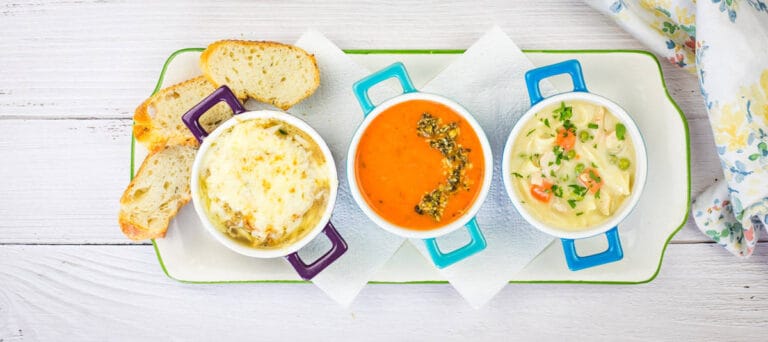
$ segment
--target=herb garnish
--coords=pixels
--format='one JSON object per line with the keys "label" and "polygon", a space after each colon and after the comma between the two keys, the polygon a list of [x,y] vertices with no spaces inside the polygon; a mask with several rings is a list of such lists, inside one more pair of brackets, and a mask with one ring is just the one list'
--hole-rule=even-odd
{"label": "herb garnish", "polygon": [[518,178],[523,178],[523,174],[522,176],[521,174],[517,172],[514,172],[511,174]]}
{"label": "herb garnish", "polygon": [[281,135],[287,135],[288,133],[287,131],[282,128],[279,128],[278,131]]}
{"label": "herb garnish", "polygon": [[593,123],[589,123],[588,126],[588,128],[593,129],[597,129],[600,127],[597,124]]}
{"label": "herb garnish", "polygon": [[553,194],[557,197],[562,198],[563,194],[563,189],[557,185],[552,185],[551,189]]}
{"label": "herb garnish", "polygon": [[573,194],[580,198],[583,198],[586,194],[588,190],[587,188],[576,184],[572,184],[568,186],[572,189]]}
{"label": "herb garnish", "polygon": [[575,209],[576,205],[576,200],[572,199],[569,199],[567,202],[572,209]]}
{"label": "herb garnish", "polygon": [[426,142],[434,149],[438,150],[443,156],[443,163],[444,173],[447,177],[446,181],[440,184],[433,190],[423,195],[422,199],[413,209],[420,215],[428,214],[436,221],[440,221],[450,195],[461,189],[469,190],[470,185],[465,176],[467,169],[473,167],[467,154],[471,151],[463,147],[456,142],[460,133],[458,123],[454,122],[443,125],[441,119],[434,117],[428,113],[423,113],[417,124],[416,130],[418,135],[425,138]]}
{"label": "herb garnish", "polygon": [[572,107],[570,106],[565,106],[565,102],[561,102],[561,104],[559,108],[554,111],[553,110],[553,114],[557,114],[558,118],[559,121],[564,122],[568,120],[572,117]]}
{"label": "herb garnish", "polygon": [[589,172],[588,173],[590,178],[597,183],[601,183],[601,178],[598,176],[597,175],[594,170],[589,170]]}
{"label": "herb garnish", "polygon": [[530,136],[536,129],[534,129],[536,128],[532,129],[526,133],[526,137]]}

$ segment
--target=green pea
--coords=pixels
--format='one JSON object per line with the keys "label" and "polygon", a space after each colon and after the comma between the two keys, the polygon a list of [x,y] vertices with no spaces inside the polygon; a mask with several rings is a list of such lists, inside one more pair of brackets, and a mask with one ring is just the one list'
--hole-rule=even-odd
{"label": "green pea", "polygon": [[577,174],[581,174],[585,168],[585,165],[581,163],[580,163],[575,166],[575,170]]}
{"label": "green pea", "polygon": [[589,140],[590,138],[590,134],[586,131],[581,131],[579,134],[579,138],[581,142],[585,142]]}
{"label": "green pea", "polygon": [[609,163],[613,165],[617,165],[619,161],[617,157],[613,155],[609,155],[608,159]]}
{"label": "green pea", "polygon": [[571,150],[566,153],[566,157],[569,161],[570,160],[576,157],[576,152],[575,150]]}
{"label": "green pea", "polygon": [[622,170],[627,170],[630,166],[631,163],[630,163],[629,159],[625,158],[621,158],[618,163],[618,167]]}

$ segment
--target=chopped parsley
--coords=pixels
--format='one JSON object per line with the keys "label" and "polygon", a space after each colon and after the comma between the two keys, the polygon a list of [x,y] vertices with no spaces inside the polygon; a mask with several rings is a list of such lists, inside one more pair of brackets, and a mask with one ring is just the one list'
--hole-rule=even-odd
{"label": "chopped parsley", "polygon": [[588,173],[590,178],[597,183],[601,183],[601,178],[592,170],[591,169]]}
{"label": "chopped parsley", "polygon": [[568,186],[572,189],[573,194],[580,198],[583,198],[586,194],[588,190],[586,187],[575,184],[572,184]]}
{"label": "chopped parsley", "polygon": [[572,209],[575,209],[576,205],[576,200],[572,199],[569,199],[567,202]]}
{"label": "chopped parsley", "polygon": [[557,197],[562,198],[563,194],[563,190],[560,186],[556,185],[552,185],[552,187],[551,189],[553,194]]}
{"label": "chopped parsley", "polygon": [[575,136],[575,132],[576,128],[575,125],[569,120],[565,120],[563,123],[563,127],[568,131],[570,131],[574,133]]}
{"label": "chopped parsley", "polygon": [[526,133],[526,137],[530,136],[536,129],[534,129],[536,128],[532,129]]}
{"label": "chopped parsley", "polygon": [[600,189],[597,189],[599,190],[595,193],[595,197],[596,199],[600,199]]}
{"label": "chopped parsley", "polygon": [[593,129],[597,129],[600,127],[597,124],[593,123],[589,123],[588,126],[588,128]]}
{"label": "chopped parsley", "polygon": [[522,176],[521,174],[517,172],[514,172],[511,174],[518,178],[523,178],[523,174]]}
{"label": "chopped parsley", "polygon": [[551,128],[549,121],[546,117],[543,122],[544,123],[546,127]]}
{"label": "chopped parsley", "polygon": [[279,128],[278,131],[281,135],[288,135],[288,132],[282,128]]}
{"label": "chopped parsley", "polygon": [[615,129],[616,137],[620,140],[625,140],[626,127],[623,124],[619,123],[617,123]]}
{"label": "chopped parsley", "polygon": [[584,214],[583,212],[579,212],[575,213],[576,216],[580,216]]}
{"label": "chopped parsley", "polygon": [[555,158],[555,162],[556,166],[561,164],[561,160],[564,159],[569,160],[565,157],[564,153],[564,149],[560,146],[556,145],[553,148],[553,153],[555,154],[556,160]]}
{"label": "chopped parsley", "polygon": [[552,113],[557,115],[557,117],[559,121],[564,122],[568,121],[572,116],[573,115],[571,106],[565,106],[565,102],[561,102],[561,106]]}

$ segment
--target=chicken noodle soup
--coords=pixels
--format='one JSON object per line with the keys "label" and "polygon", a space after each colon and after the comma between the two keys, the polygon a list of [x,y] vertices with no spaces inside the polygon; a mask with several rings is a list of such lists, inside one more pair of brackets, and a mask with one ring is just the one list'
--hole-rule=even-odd
{"label": "chicken noodle soup", "polygon": [[330,187],[329,170],[321,149],[311,137],[296,127],[276,119],[251,119],[233,126],[225,131],[210,145],[201,163],[199,181],[203,207],[214,226],[231,238],[250,247],[272,249],[289,245],[299,240],[317,225],[329,200]]}
{"label": "chicken noodle soup", "polygon": [[458,219],[468,211],[478,196],[483,182],[484,172],[484,158],[480,140],[470,124],[451,108],[436,102],[425,100],[410,100],[392,106],[379,114],[365,130],[360,139],[355,158],[355,172],[357,183],[366,202],[373,211],[392,224],[405,228],[417,230],[429,230],[444,226]]}
{"label": "chicken noodle soup", "polygon": [[512,184],[522,204],[530,214],[543,223],[568,231],[584,230],[604,222],[614,214],[631,194],[635,178],[636,162],[634,145],[624,125],[602,106],[583,101],[569,101],[555,104],[540,111],[524,125],[514,143],[509,160]]}

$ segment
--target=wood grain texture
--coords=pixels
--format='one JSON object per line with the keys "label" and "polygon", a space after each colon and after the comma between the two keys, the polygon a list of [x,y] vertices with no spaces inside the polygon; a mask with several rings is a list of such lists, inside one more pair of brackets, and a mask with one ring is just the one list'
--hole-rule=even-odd
{"label": "wood grain texture", "polygon": [[[150,92],[163,61],[171,52],[184,47],[200,47],[218,39],[233,38],[294,41],[308,28],[317,28],[342,48],[467,48],[494,24],[500,25],[520,47],[528,49],[593,49],[645,48],[611,22],[577,0],[541,1],[533,5],[529,2],[487,1],[342,1],[332,2],[298,1],[294,2],[276,1],[222,3],[166,1],[146,1],[78,1],[10,3],[0,7],[0,32],[4,33],[0,45],[0,116],[74,117],[91,118],[129,118],[136,107]],[[664,65],[676,98],[701,106],[701,102],[690,90],[695,88],[695,78],[669,65]]]}
{"label": "wood grain texture", "polygon": [[[640,43],[579,0],[517,1],[371,1],[367,0],[227,2],[85,0],[81,1],[0,1],[0,270],[0,342],[50,340],[195,340],[230,339],[325,340],[342,338],[352,340],[502,340],[539,335],[541,340],[760,340],[768,323],[765,312],[768,295],[768,244],[761,243],[752,259],[738,260],[708,240],[689,221],[669,246],[659,277],[651,284],[631,286],[509,285],[483,309],[473,311],[449,285],[378,285],[366,287],[351,309],[341,309],[312,285],[190,285],[173,282],[162,274],[151,246],[130,244],[119,231],[116,220],[119,196],[128,182],[131,116],[135,107],[151,92],[163,62],[171,52],[225,38],[295,41],[308,27],[318,29],[343,48],[466,48],[493,25],[500,25],[522,49],[645,49]],[[661,61],[669,91],[689,120],[691,136],[692,193],[694,197],[722,175],[696,77]]]}
{"label": "wood grain texture", "polygon": [[577,340],[678,341],[707,336],[719,340],[759,340],[764,332],[756,327],[766,325],[765,301],[768,296],[768,245],[762,243],[752,261],[739,263],[714,244],[672,245],[657,281],[635,286],[516,284],[509,285],[483,309],[473,310],[449,285],[373,285],[366,287],[350,309],[340,308],[314,286],[297,284],[188,285],[174,282],[162,275],[150,246],[0,246],[0,339],[11,341],[23,333],[23,340],[60,340],[95,341],[132,339],[177,340],[245,339],[270,340],[329,340],[332,335],[347,340],[382,341],[410,340],[414,341],[509,340],[537,334],[545,340]]}

